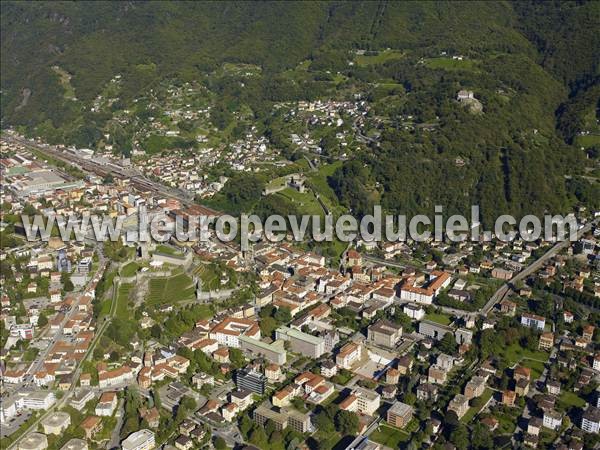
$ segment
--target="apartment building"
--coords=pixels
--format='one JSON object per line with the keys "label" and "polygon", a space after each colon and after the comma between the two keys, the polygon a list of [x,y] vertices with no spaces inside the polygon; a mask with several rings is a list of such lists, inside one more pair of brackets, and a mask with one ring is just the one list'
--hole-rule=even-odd
{"label": "apartment building", "polygon": [[393,348],[400,341],[402,334],[402,327],[387,320],[382,319],[373,324],[368,327],[368,341],[378,345]]}
{"label": "apartment building", "polygon": [[276,331],[276,339],[279,339],[290,342],[291,350],[296,353],[298,353],[311,358],[319,358],[325,351],[325,341],[323,338],[314,336],[292,328],[281,326]]}
{"label": "apartment building", "polygon": [[403,428],[409,423],[413,416],[413,408],[406,404],[398,401],[393,404],[388,411],[386,421],[391,425],[399,428]]}
{"label": "apartment building", "polygon": [[350,369],[353,363],[361,358],[362,354],[362,345],[354,342],[351,342],[344,345],[340,350],[336,357],[336,361],[337,365],[341,367],[346,369]]}

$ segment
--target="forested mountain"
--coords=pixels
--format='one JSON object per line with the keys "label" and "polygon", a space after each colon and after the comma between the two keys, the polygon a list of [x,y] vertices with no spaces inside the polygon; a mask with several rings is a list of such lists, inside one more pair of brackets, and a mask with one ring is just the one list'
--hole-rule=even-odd
{"label": "forested mountain", "polygon": [[[388,210],[410,212],[432,209],[434,204],[444,204],[451,210],[462,210],[477,201],[487,217],[499,211],[523,212],[562,211],[575,201],[594,197],[596,186],[581,185],[577,178],[585,153],[572,145],[575,135],[584,128],[584,117],[597,109],[600,48],[600,2],[142,2],[1,2],[1,48],[2,126],[19,126],[53,140],[94,145],[116,110],[130,107],[133,101],[162,80],[200,80],[220,98],[216,109],[249,108],[266,130],[276,135],[269,112],[274,102],[347,96],[358,89],[365,91],[376,115],[384,118],[377,128],[378,143],[354,155],[329,181],[342,203],[360,212],[379,200]],[[261,76],[244,84],[245,90],[230,79],[215,75],[225,62],[252,64],[261,68]],[[109,111],[90,111],[90,105],[116,73],[123,76],[119,102]],[[355,64],[357,50],[379,52],[391,48],[403,56],[365,65]],[[471,89],[484,107],[482,115],[456,106],[458,90]],[[470,64],[452,65],[434,64],[439,54],[463,56]],[[305,60],[310,65],[302,77],[288,76]],[[408,129],[402,123],[407,117],[425,127]],[[335,72],[345,76],[343,84],[328,83]],[[69,77],[70,96],[66,95],[65,74]],[[399,87],[391,92],[381,87],[393,84]]]}

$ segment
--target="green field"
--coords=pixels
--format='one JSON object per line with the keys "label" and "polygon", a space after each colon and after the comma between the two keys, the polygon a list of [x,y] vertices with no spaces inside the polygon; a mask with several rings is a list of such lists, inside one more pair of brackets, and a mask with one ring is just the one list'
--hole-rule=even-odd
{"label": "green field", "polygon": [[112,302],[112,298],[107,298],[106,300],[102,301],[99,316],[100,317],[108,315],[110,312]]}
{"label": "green field", "polygon": [[121,284],[118,289],[116,310],[115,313],[116,317],[124,319],[129,319],[130,313],[129,315],[128,309],[129,295],[131,290],[133,286],[132,284]]}
{"label": "green field", "polygon": [[[471,407],[469,409],[461,419],[462,423],[468,423],[480,412],[481,408]],[[482,408],[486,404],[493,395],[493,391],[487,387],[481,397],[482,401]]]}
{"label": "green field", "polygon": [[520,363],[523,366],[530,368],[532,373],[532,379],[536,379],[540,377],[543,372],[545,364],[543,362],[536,360],[524,358]]}
{"label": "green field", "polygon": [[167,303],[175,303],[179,301],[192,299],[194,295],[194,289],[192,281],[188,275],[182,273],[168,278],[162,277],[158,278],[154,278],[149,281],[149,293],[147,298],[147,302],[152,305],[156,306]]}
{"label": "green field", "polygon": [[586,403],[583,399],[578,396],[573,392],[567,391],[566,390],[561,392],[557,403],[565,409],[572,407],[576,407],[581,408],[585,407]]}
{"label": "green field", "polygon": [[136,262],[130,262],[121,269],[121,276],[126,277],[131,277],[135,275],[137,271],[140,267]]}
{"label": "green field", "polygon": [[374,55],[356,55],[355,60],[357,65],[362,66],[366,66],[385,63],[390,60],[399,59],[403,57],[404,53],[400,51],[394,50],[385,50],[381,51]]}
{"label": "green field", "polygon": [[368,438],[373,441],[381,444],[392,449],[399,448],[401,443],[407,442],[410,438],[409,434],[399,429],[392,427],[388,425],[380,425],[375,431],[374,430]]}
{"label": "green field", "polygon": [[170,246],[160,244],[162,245],[157,245],[155,251],[156,253],[160,253],[171,256],[182,256],[182,253],[180,252],[176,249]]}
{"label": "green field", "polygon": [[285,189],[272,195],[281,196],[292,202],[299,212],[300,214],[313,215],[323,215],[323,210],[317,199],[311,190],[301,193],[292,188],[285,188]]}
{"label": "green field", "polygon": [[586,148],[591,147],[596,145],[600,145],[600,135],[594,135],[590,134],[590,135],[581,136],[577,136],[575,139],[575,144],[582,147]]}
{"label": "green field", "polygon": [[519,343],[515,343],[503,349],[503,350],[500,354],[506,361],[509,367],[511,367],[520,361],[525,358],[544,362],[544,363],[548,360],[549,356],[548,352],[540,351],[531,351],[522,347],[521,347]]}
{"label": "green field", "polygon": [[441,57],[437,58],[432,58],[426,61],[426,66],[432,69],[441,69],[453,71],[454,70],[458,70],[477,71],[477,61],[471,60],[457,60],[447,57]]}
{"label": "green field", "polygon": [[425,315],[425,319],[443,325],[448,325],[452,322],[449,316],[445,314],[441,313],[430,313],[432,314],[427,314]]}

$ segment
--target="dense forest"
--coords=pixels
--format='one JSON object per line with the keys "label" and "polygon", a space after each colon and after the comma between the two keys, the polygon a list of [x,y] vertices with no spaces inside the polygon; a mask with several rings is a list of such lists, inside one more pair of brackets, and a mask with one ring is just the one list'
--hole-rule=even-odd
{"label": "dense forest", "polygon": [[[480,203],[485,219],[503,211],[518,214],[564,211],[577,201],[592,204],[600,198],[598,184],[584,183],[580,177],[586,153],[573,144],[590,110],[597,112],[599,94],[600,2],[224,2],[99,2],[1,2],[1,125],[20,126],[38,135],[77,144],[94,144],[110,120],[110,113],[90,111],[89,106],[115,74],[123,75],[120,103],[112,109],[124,108],[163,79],[202,80],[222,101],[214,108],[213,123],[225,126],[235,108],[248,107],[272,143],[282,141],[270,108],[276,102],[343,96],[343,85],[331,90],[326,82],[335,73],[343,74],[351,85],[363,88],[373,105],[371,114],[386,118],[377,128],[378,142],[344,163],[328,180],[341,204],[361,214],[379,201],[389,212],[431,212],[435,204],[444,204],[447,211],[465,211],[472,203]],[[253,64],[262,68],[261,76],[246,82],[244,90],[236,80],[212,76],[224,62]],[[375,53],[390,48],[405,56],[366,66],[351,63],[357,50]],[[466,57],[471,64],[454,70],[422,63],[442,53]],[[461,89],[471,89],[484,107],[482,115],[456,106],[456,93]],[[284,75],[304,61],[309,61],[309,76],[297,81]],[[68,72],[75,98],[68,98],[55,66]],[[408,129],[403,124],[407,117],[425,127]],[[398,86],[393,92],[382,91],[380,81]]]}

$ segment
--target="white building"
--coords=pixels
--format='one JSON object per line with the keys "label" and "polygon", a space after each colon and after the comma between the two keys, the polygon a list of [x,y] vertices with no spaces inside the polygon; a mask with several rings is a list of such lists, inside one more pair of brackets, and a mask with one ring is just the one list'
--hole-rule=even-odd
{"label": "white building", "polygon": [[536,328],[543,331],[545,327],[545,318],[537,315],[526,313],[521,316],[521,324],[532,328]]}
{"label": "white building", "polygon": [[558,412],[554,410],[545,410],[543,418],[543,426],[552,430],[556,430],[561,427],[562,421],[562,415]]}
{"label": "white building", "polygon": [[153,432],[147,429],[142,429],[129,435],[126,439],[122,441],[121,445],[123,450],[146,450],[153,449],[155,445],[155,436]]}
{"label": "white building", "polygon": [[57,411],[42,420],[41,424],[43,428],[45,434],[51,434],[60,435],[63,431],[67,429],[71,423],[71,419],[69,414],[65,412],[61,411]]}
{"label": "white building", "polygon": [[50,408],[56,401],[56,398],[53,392],[49,391],[26,391],[17,393],[16,405],[17,409],[46,410]]}
{"label": "white building", "polygon": [[43,450],[48,448],[48,441],[46,435],[36,432],[32,432],[26,436],[19,442],[18,449],[21,450]]}
{"label": "white building", "polygon": [[351,366],[355,361],[360,359],[362,354],[362,345],[354,342],[350,342],[343,346],[336,357],[336,361],[337,365],[341,367],[349,370]]}
{"label": "white building", "polygon": [[405,305],[403,308],[403,312],[410,318],[413,320],[418,320],[416,321],[422,320],[425,316],[425,311],[423,308],[413,305]]}
{"label": "white building", "polygon": [[584,411],[582,418],[582,422],[581,427],[584,432],[596,434],[600,432],[600,408],[589,406],[586,411]]}

